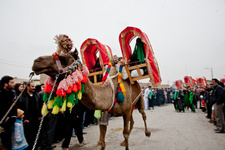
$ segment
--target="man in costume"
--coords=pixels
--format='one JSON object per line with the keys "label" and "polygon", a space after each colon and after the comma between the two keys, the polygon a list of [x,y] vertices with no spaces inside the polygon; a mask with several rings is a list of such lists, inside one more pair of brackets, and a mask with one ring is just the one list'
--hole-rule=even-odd
{"label": "man in costume", "polygon": [[188,110],[189,108],[190,106],[190,108],[194,113],[195,111],[195,107],[193,102],[194,98],[194,95],[192,91],[191,90],[190,86],[186,87],[186,89],[184,91],[184,96],[185,104],[185,108],[186,106]]}
{"label": "man in costume", "polygon": [[175,91],[174,96],[174,104],[175,110],[181,112],[181,111],[185,112],[184,107],[184,93],[181,87],[178,87],[178,90]]}
{"label": "man in costume", "polygon": [[[8,76],[4,76],[1,80],[0,97],[0,120],[2,120],[2,119],[11,106],[12,104],[16,99],[16,94],[14,90],[14,81],[12,77]],[[4,129],[4,132],[1,133],[1,141],[3,146],[9,150],[12,148],[11,137],[14,124],[17,115],[16,106],[13,107],[13,108],[6,117],[3,121],[1,125]]]}

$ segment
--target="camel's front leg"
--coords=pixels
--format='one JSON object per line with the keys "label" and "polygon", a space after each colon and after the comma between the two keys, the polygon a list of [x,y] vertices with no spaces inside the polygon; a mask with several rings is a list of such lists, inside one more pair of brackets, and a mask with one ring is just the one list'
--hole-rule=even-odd
{"label": "camel's front leg", "polygon": [[98,143],[97,150],[104,150],[105,148],[105,137],[107,129],[107,125],[100,125],[100,124],[99,122],[100,135]]}
{"label": "camel's front leg", "polygon": [[123,115],[124,124],[123,137],[124,135],[125,149],[128,150],[129,150],[128,140],[129,136],[129,131],[130,133],[129,128],[129,122],[131,119],[131,114],[129,111],[124,117]]}

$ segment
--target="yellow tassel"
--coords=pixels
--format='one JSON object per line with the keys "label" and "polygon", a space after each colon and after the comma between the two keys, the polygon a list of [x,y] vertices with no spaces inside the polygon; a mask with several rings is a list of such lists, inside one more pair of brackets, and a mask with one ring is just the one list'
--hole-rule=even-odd
{"label": "yellow tassel", "polygon": [[94,115],[95,118],[100,119],[101,117],[101,110],[95,110]]}
{"label": "yellow tassel", "polygon": [[60,111],[62,112],[66,111],[66,100],[64,100],[63,105]]}
{"label": "yellow tassel", "polygon": [[125,97],[126,95],[126,91],[124,85],[121,83],[120,82],[121,92],[122,92]]}
{"label": "yellow tassel", "polygon": [[58,114],[59,110],[59,107],[56,105],[53,107],[52,114]]}
{"label": "yellow tassel", "polygon": [[81,90],[79,90],[78,97],[79,100],[83,99],[82,98],[82,94]]}
{"label": "yellow tassel", "polygon": [[53,105],[55,101],[55,98],[54,100],[50,100],[48,104],[48,109],[52,109],[53,107]]}
{"label": "yellow tassel", "polygon": [[43,116],[43,113],[45,117],[48,113],[48,111],[46,107],[47,107],[46,103],[45,102],[42,107],[41,113]]}
{"label": "yellow tassel", "polygon": [[67,107],[70,108],[73,106],[71,102],[67,102]]}

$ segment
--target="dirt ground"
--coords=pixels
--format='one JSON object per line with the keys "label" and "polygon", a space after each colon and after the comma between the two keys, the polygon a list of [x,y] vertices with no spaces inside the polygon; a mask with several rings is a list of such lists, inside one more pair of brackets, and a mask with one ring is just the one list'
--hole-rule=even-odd
{"label": "dirt ground", "polygon": [[[200,109],[196,109],[196,113],[191,112],[190,110],[182,113],[175,112],[174,108],[172,104],[168,104],[163,106],[157,107],[153,110],[146,110],[148,127],[151,132],[151,137],[146,137],[144,133],[144,126],[141,115],[138,110],[134,110],[133,114],[135,123],[131,134],[129,140],[129,146],[130,150],[149,150],[147,149],[156,150],[225,150],[225,134],[219,134],[214,132],[215,126],[206,119],[206,114],[201,111]],[[124,150],[125,148],[120,146],[120,144],[123,140],[122,129],[123,131],[123,124],[122,117],[115,117],[110,119],[106,136],[106,150]],[[75,136],[71,139],[70,150],[92,150],[96,149],[99,136],[99,130],[98,125],[94,125],[84,129],[84,132],[88,133],[83,135],[87,144],[82,147],[77,147],[78,141]],[[58,143],[55,150],[61,150],[61,143]]]}

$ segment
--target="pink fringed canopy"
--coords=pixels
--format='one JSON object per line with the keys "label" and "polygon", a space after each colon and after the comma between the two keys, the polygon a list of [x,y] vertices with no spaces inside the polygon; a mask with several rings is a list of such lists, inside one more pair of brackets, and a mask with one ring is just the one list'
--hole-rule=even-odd
{"label": "pink fringed canopy", "polygon": [[87,66],[89,70],[89,71],[95,66],[97,58],[96,54],[99,52],[99,58],[100,64],[102,68],[109,63],[111,58],[113,57],[111,49],[109,46],[101,44],[98,40],[90,38],[86,39],[81,46],[80,51],[82,59],[83,64]]}
{"label": "pink fringed canopy", "polygon": [[223,77],[222,82],[225,83],[225,78],[224,79]]}
{"label": "pink fringed canopy", "polygon": [[184,78],[184,82],[192,87],[195,85],[194,82],[193,78],[190,76],[185,76]]}
{"label": "pink fringed canopy", "polygon": [[125,64],[128,64],[129,60],[130,59],[132,55],[132,51],[130,45],[131,41],[136,37],[139,37],[144,44],[145,53],[146,59],[145,59],[148,66],[148,70],[152,84],[155,86],[159,85],[161,82],[160,72],[158,64],[154,55],[154,53],[152,47],[148,38],[146,34],[139,29],[134,27],[127,27],[120,33],[119,38],[120,45],[124,61],[125,61]]}
{"label": "pink fringed canopy", "polygon": [[175,86],[178,88],[179,87],[183,84],[183,81],[181,80],[176,80],[175,82]]}
{"label": "pink fringed canopy", "polygon": [[206,88],[207,82],[207,81],[205,77],[204,76],[199,78],[198,79],[197,83],[200,84],[202,84],[204,88],[205,86]]}

